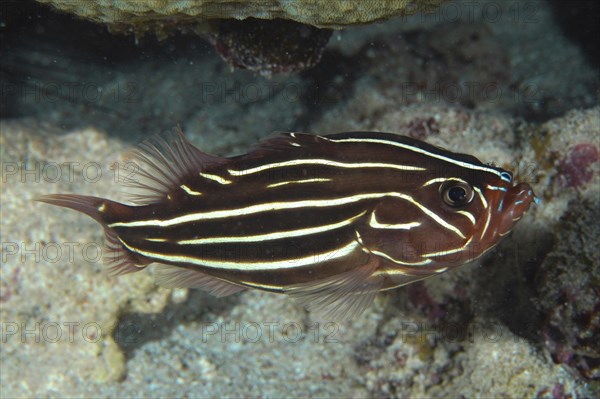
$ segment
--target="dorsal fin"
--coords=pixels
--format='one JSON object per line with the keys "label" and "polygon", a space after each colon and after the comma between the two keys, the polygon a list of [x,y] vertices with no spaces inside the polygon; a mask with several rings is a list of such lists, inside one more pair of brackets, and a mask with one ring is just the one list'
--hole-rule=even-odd
{"label": "dorsal fin", "polygon": [[132,151],[137,168],[131,176],[125,177],[121,176],[121,182],[127,189],[126,194],[130,201],[137,205],[145,205],[159,202],[170,192],[177,189],[185,178],[191,175],[195,175],[202,171],[224,164],[228,159],[204,153],[188,141],[178,126],[174,131],[154,136],[141,143],[137,148]]}
{"label": "dorsal fin", "polygon": [[322,136],[314,135],[309,133],[287,132],[277,131],[268,137],[262,140],[257,144],[252,147],[247,156],[254,157],[258,157],[263,156],[268,153],[277,152],[288,152],[297,149],[314,146],[326,141]]}

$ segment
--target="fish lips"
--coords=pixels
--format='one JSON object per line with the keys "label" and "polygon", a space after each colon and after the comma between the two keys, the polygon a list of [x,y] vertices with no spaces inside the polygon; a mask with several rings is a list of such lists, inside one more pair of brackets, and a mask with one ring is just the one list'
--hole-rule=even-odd
{"label": "fish lips", "polygon": [[495,203],[495,210],[498,214],[499,225],[497,230],[501,236],[508,234],[514,226],[524,215],[529,209],[532,203],[538,203],[539,201],[530,185],[526,183],[520,183],[506,190],[506,192],[499,192],[500,197]]}

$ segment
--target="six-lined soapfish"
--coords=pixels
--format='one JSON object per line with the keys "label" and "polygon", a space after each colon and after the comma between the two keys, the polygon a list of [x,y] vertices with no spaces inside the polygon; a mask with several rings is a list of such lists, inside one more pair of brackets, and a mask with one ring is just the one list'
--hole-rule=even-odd
{"label": "six-lined soapfish", "polygon": [[261,143],[245,155],[226,158],[206,154],[195,147],[179,132],[146,140],[134,153],[140,167],[136,178],[127,182],[133,189],[132,206],[97,197],[66,194],[44,195],[38,201],[74,209],[92,217],[103,226],[109,252],[109,271],[115,275],[141,270],[151,263],[159,263],[154,273],[158,284],[169,287],[200,287],[216,296],[225,296],[249,287],[291,295],[311,310],[316,310],[326,317],[341,319],[355,316],[369,306],[377,292],[409,284],[472,261],[491,249],[508,233],[536,199],[529,184],[514,184],[511,172],[481,162],[473,156],[456,153],[410,138],[390,133],[370,132],[350,132],[321,136],[302,133],[281,133]]}

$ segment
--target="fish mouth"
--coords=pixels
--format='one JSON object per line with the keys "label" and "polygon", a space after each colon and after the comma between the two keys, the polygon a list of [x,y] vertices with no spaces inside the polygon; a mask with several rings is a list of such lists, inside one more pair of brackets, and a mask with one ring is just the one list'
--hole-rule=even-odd
{"label": "fish mouth", "polygon": [[[514,226],[524,215],[529,209],[532,203],[538,203],[539,201],[535,195],[530,185],[526,183],[521,183],[507,190],[504,196],[500,199],[498,212],[500,217],[500,221],[498,230],[501,237],[510,232]],[[504,209],[501,208],[503,204]]]}

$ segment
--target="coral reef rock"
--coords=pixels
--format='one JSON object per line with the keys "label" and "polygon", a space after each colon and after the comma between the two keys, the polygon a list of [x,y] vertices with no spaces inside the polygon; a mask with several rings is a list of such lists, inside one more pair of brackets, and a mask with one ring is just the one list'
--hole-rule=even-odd
{"label": "coral reef rock", "polygon": [[175,2],[160,0],[122,0],[118,1],[108,0],[86,1],[58,0],[37,0],[43,3],[48,3],[59,9],[100,23],[104,23],[114,27],[129,27],[137,29],[147,24],[159,29],[160,25],[185,24],[204,20],[220,18],[231,18],[242,20],[251,17],[265,19],[286,19],[318,27],[336,28],[382,20],[397,16],[409,15],[422,11],[430,11],[445,0],[384,0],[372,1],[320,0],[313,1],[257,0],[238,1],[226,0],[183,0]]}
{"label": "coral reef rock", "polygon": [[568,213],[559,227],[563,239],[559,240],[540,268],[537,278],[539,282],[540,300],[538,306],[546,316],[546,324],[543,331],[545,343],[555,362],[567,364],[577,369],[583,376],[593,379],[600,379],[600,344],[597,338],[597,333],[600,328],[600,254],[592,243],[597,241],[600,228],[596,222],[600,216],[598,201],[573,201]]}
{"label": "coral reef rock", "polygon": [[252,18],[243,21],[231,20],[220,20],[212,25],[215,32],[210,35],[210,40],[221,57],[232,67],[256,71],[268,77],[273,73],[293,73],[313,66],[317,64],[328,41],[332,31],[328,29],[320,29],[291,21],[281,20],[266,21]]}

